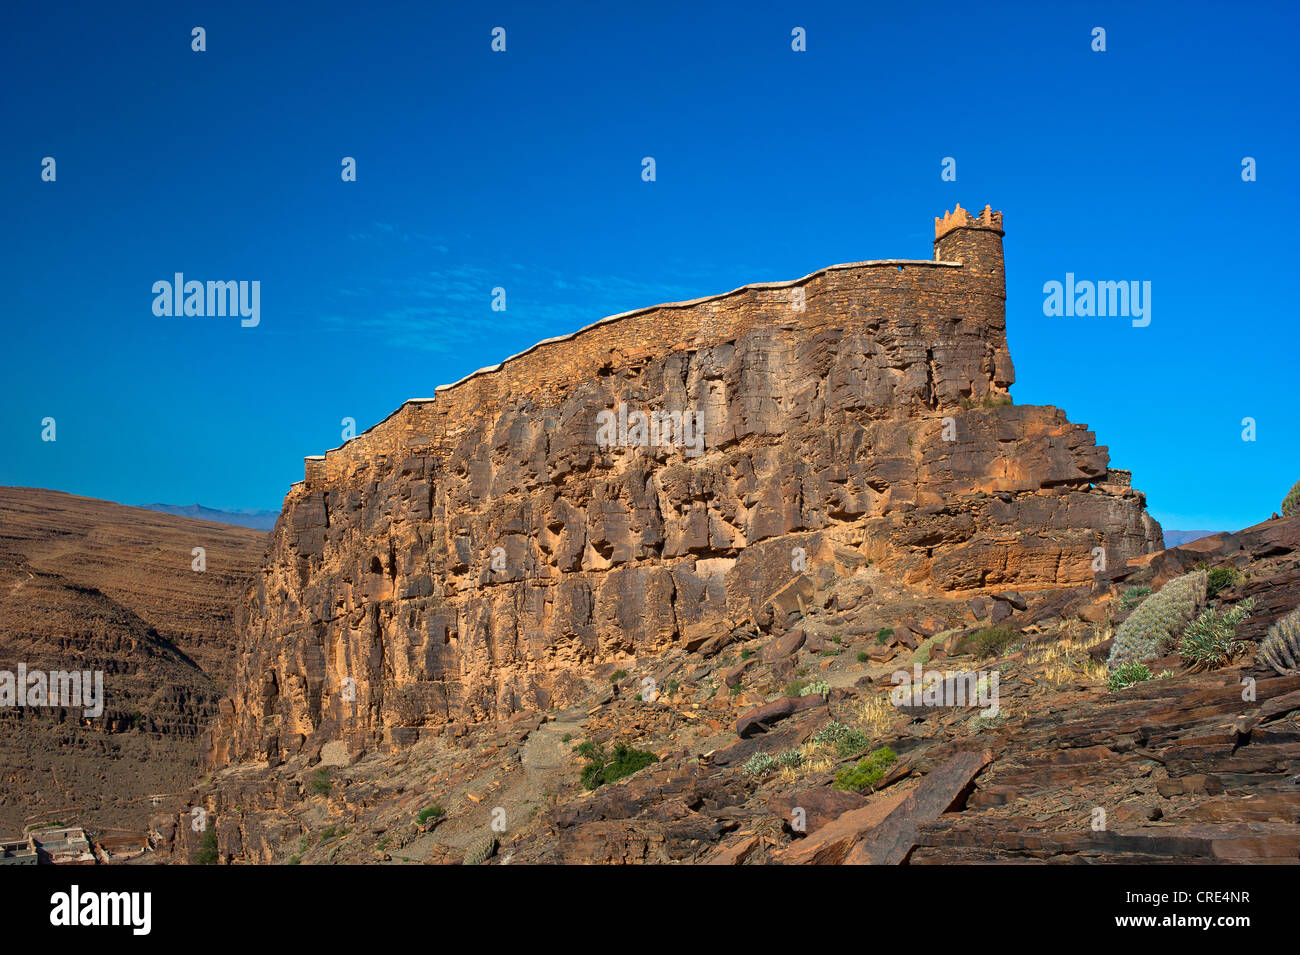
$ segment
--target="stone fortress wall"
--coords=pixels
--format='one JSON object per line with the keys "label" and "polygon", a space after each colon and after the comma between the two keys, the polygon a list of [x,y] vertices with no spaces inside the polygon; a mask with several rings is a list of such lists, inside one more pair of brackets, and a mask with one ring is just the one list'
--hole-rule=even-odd
{"label": "stone fortress wall", "polygon": [[[1003,392],[1015,379],[1005,340],[1002,213],[987,208],[976,216],[957,206],[955,212],[936,218],[932,260],[886,259],[830,266],[793,281],[750,284],[723,294],[640,309],[605,318],[570,334],[546,340],[496,365],[476,371],[457,382],[435,388],[435,397],[409,399],[385,419],[334,450],[305,459],[305,478],[295,489],[336,481],[368,460],[448,449],[464,430],[464,422],[492,408],[506,407],[523,394],[543,402],[563,395],[577,383],[620,372],[629,365],[644,362],[647,357],[734,341],[756,326],[775,325],[812,331],[834,324],[892,321],[903,307],[924,327],[946,314],[996,345],[995,364],[988,384]],[[976,383],[971,398],[980,399],[987,390]],[[795,307],[802,292],[803,308]]]}
{"label": "stone fortress wall", "polygon": [[[306,478],[290,490],[260,573],[243,606],[236,680],[204,747],[206,765],[287,755],[338,738],[356,748],[413,739],[425,730],[572,705],[585,698],[600,667],[632,667],[670,648],[741,627],[781,628],[774,595],[811,584],[809,573],[832,571],[827,554],[852,554],[897,587],[953,595],[1019,588],[1038,590],[1088,583],[1098,547],[1114,564],[1159,547],[1160,529],[1092,433],[1051,406],[1014,406],[1006,393],[1015,376],[1006,341],[1001,215],[988,208],[976,217],[959,208],[935,222],[934,258],[834,265],[797,281],[747,286],[725,295],[624,313],[536,347],[404,406],[340,449],[308,460]],[[700,415],[704,453],[687,457],[680,448],[600,445],[596,424],[601,412],[619,406]],[[791,562],[796,551],[810,555],[807,573]]]}

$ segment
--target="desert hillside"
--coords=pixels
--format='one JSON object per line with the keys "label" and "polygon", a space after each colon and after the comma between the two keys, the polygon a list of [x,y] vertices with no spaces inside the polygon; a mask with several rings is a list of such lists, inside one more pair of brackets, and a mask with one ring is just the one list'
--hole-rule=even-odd
{"label": "desert hillside", "polygon": [[[264,532],[206,522],[40,489],[0,487],[0,671],[103,671],[103,715],[86,719],[80,707],[0,707],[0,834],[15,835],[27,824],[44,820],[141,829],[152,807],[148,795],[180,792],[194,779],[199,731],[232,676],[236,606],[265,550]],[[204,548],[205,570],[194,570],[194,548]]]}

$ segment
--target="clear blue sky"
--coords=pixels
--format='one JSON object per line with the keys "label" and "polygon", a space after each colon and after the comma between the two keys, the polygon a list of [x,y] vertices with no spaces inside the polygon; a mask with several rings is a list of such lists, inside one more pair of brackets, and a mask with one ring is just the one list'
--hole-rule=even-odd
{"label": "clear blue sky", "polygon": [[[1237,528],[1267,517],[1300,474],[1296,344],[1296,5],[967,4],[551,4],[319,3],[278,13],[270,3],[168,4],[12,4],[0,43],[0,197],[5,356],[0,415],[0,484],[41,486],[121,501],[276,509],[306,456],[338,445],[345,415],[364,429],[409,399],[535,343],[621,310],[799,276],[828,264],[872,258],[929,258],[933,217],[956,203],[1005,211],[1009,329],[1018,404],[1054,404],[1095,430],[1168,528]],[[1152,325],[1135,329],[1123,318],[1044,318],[1042,284],[1069,272],[1081,278],[1152,281]],[[235,318],[155,318],[151,285],[180,271],[191,278],[260,280],[261,325],[245,330]],[[341,157],[357,158],[358,182],[340,181]],[[507,52],[490,51],[492,27],[507,28]],[[940,181],[942,157],[957,158],[957,182]],[[658,181],[641,181],[641,157],[656,157]],[[1257,158],[1258,182],[1241,181],[1242,157]],[[492,287],[506,287],[508,312],[490,310]],[[207,52],[190,51],[194,25],[207,28]],[[807,53],[790,50],[794,26],[807,28]],[[1107,52],[1090,50],[1092,27],[1107,29]],[[43,417],[57,419],[57,442],[40,441]],[[42,157],[57,159],[57,181],[41,182]],[[1258,441],[1241,441],[1241,419],[1256,418]]]}

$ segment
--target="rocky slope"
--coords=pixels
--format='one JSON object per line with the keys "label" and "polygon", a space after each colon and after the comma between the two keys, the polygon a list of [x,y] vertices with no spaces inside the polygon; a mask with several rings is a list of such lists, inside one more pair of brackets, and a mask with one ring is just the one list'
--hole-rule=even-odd
{"label": "rocky slope", "polygon": [[[1300,857],[1300,676],[1280,676],[1254,660],[1254,641],[1280,613],[1300,604],[1300,518],[1291,518],[1136,559],[1082,586],[1029,593],[1007,592],[966,600],[912,591],[845,547],[827,554],[799,609],[772,636],[746,631],[690,649],[681,645],[640,661],[655,682],[605,666],[598,688],[573,707],[442,728],[409,746],[350,755],[341,742],[273,764],[248,762],[222,769],[196,791],[195,800],[210,809],[223,859],[233,862],[435,864],[489,859],[491,863],[922,864],[992,862],[1117,863],[1296,862]],[[1215,599],[1224,608],[1254,597],[1257,610],[1239,630],[1244,650],[1224,668],[1196,673],[1175,656],[1150,664],[1160,677],[1122,690],[1107,689],[1104,661],[1112,633],[1130,611],[1124,599],[1136,585],[1154,587],[1200,563],[1238,575]],[[975,705],[894,705],[894,680],[920,663],[927,672],[999,674],[998,712]],[[589,792],[581,782],[591,745],[610,752],[621,742],[655,754],[657,762]],[[884,746],[898,756],[874,785],[856,793],[835,787],[836,775]],[[153,838],[166,858],[188,860],[200,837],[173,815],[156,819]],[[985,646],[976,637],[996,619],[1009,640]],[[759,758],[793,753],[800,759],[764,767]]]}
{"label": "rocky slope", "polygon": [[[194,780],[200,731],[232,677],[236,607],[265,550],[266,534],[39,489],[0,487],[0,671],[102,670],[105,702],[103,715],[86,719],[79,708],[0,706],[0,834],[17,835],[26,824],[44,819],[143,829],[154,808],[146,795],[183,792]],[[206,549],[206,571],[192,570],[195,547]]]}
{"label": "rocky slope", "polygon": [[[890,260],[833,267],[794,282],[748,287],[719,297],[628,313],[535,348],[402,408],[378,427],[308,465],[306,480],[290,491],[265,564],[248,601],[233,692],[206,746],[207,765],[292,757],[341,740],[353,754],[412,743],[451,727],[570,707],[589,697],[603,668],[644,674],[643,661],[733,631],[778,633],[833,553],[849,551],[917,594],[964,595],[1014,587],[1030,592],[1084,584],[1101,569],[1158,548],[1161,534],[1124,472],[1110,469],[1106,449],[1054,407],[1013,407],[1006,391],[1015,378],[1005,342],[1001,214],[959,211],[937,221],[933,260]],[[679,444],[606,446],[600,440],[600,414],[618,409],[700,416],[699,455]]]}

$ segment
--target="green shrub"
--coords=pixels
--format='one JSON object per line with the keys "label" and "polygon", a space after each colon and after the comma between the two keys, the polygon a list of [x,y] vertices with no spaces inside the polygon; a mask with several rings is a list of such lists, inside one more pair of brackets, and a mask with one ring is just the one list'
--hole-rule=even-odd
{"label": "green shrub", "polygon": [[859,651],[856,656],[857,661],[861,663],[865,663],[869,661],[870,657],[865,651]]}
{"label": "green shrub", "polygon": [[885,746],[858,761],[855,766],[842,770],[836,775],[835,788],[847,791],[860,792],[874,787],[886,774],[888,770],[897,760],[897,756],[889,747]]}
{"label": "green shrub", "polygon": [[1277,672],[1284,675],[1300,673],[1300,607],[1273,623],[1260,645],[1259,656]]}
{"label": "green shrub", "polygon": [[1131,661],[1117,665],[1110,673],[1107,682],[1108,689],[1113,693],[1153,678],[1152,675],[1145,663]]}
{"label": "green shrub", "polygon": [[422,809],[417,815],[416,819],[419,824],[424,825],[429,819],[440,819],[447,814],[443,806],[435,803],[434,805]]}
{"label": "green shrub", "polygon": [[1254,607],[1254,599],[1248,599],[1228,608],[1207,608],[1188,626],[1179,642],[1178,651],[1184,662],[1193,670],[1217,669],[1227,664],[1243,649],[1243,644],[1235,636],[1236,627],[1249,616]]}
{"label": "green shrub", "polygon": [[980,630],[970,638],[976,655],[981,658],[993,657],[1003,652],[1016,636],[1016,632],[1005,624]]}
{"label": "green shrub", "polygon": [[628,676],[628,671],[621,669],[614,672],[610,677],[611,684],[616,684]]}
{"label": "green shrub", "polygon": [[321,795],[328,795],[332,788],[332,783],[327,769],[321,768],[314,774],[309,783],[309,787],[314,794]]}
{"label": "green shrub", "polygon": [[875,638],[877,644],[883,645],[894,633],[893,628],[881,628],[877,633]]}
{"label": "green shrub", "polygon": [[195,865],[216,865],[219,858],[217,835],[214,828],[208,827],[201,838],[193,859]]}
{"label": "green shrub", "polygon": [[783,695],[787,697],[798,697],[804,695],[804,689],[807,684],[805,680],[794,680],[787,684],[783,691]]}
{"label": "green shrub", "polygon": [[1290,517],[1300,513],[1300,481],[1298,481],[1285,496],[1281,504],[1281,514],[1285,517]]}
{"label": "green shrub", "polygon": [[580,756],[589,760],[599,758],[603,758],[603,751],[599,744],[592,741],[584,741],[575,748],[575,752]]}
{"label": "green shrub", "polygon": [[1207,573],[1201,569],[1169,581],[1157,592],[1146,597],[1120,626],[1114,638],[1107,666],[1112,670],[1124,663],[1150,661],[1166,653],[1174,646],[1178,636],[1196,616],[1206,597]]}
{"label": "green shrub", "polygon": [[1124,592],[1119,601],[1119,608],[1121,612],[1126,612],[1130,611],[1152,593],[1152,588],[1140,585],[1131,587]]}
{"label": "green shrub", "polygon": [[617,743],[611,756],[607,758],[600,749],[582,771],[581,778],[584,788],[591,790],[633,774],[641,769],[658,761],[658,757],[652,752],[637,750],[623,743]]}
{"label": "green shrub", "polygon": [[1214,598],[1219,592],[1236,583],[1241,579],[1241,575],[1234,567],[1218,567],[1208,571],[1206,594],[1208,599]]}

